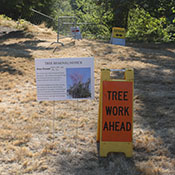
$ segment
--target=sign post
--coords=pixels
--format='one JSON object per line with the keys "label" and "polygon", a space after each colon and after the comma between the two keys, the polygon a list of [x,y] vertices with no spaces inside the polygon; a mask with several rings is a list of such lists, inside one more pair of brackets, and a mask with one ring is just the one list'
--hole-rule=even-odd
{"label": "sign post", "polygon": [[133,148],[132,144],[133,126],[133,86],[134,76],[133,69],[117,70],[118,71],[125,71],[125,79],[110,79],[110,71],[112,70],[106,69],[102,69],[101,75],[100,92],[99,113],[98,122],[97,137],[97,141],[100,141],[100,157],[106,157],[109,152],[124,152],[127,157],[132,157],[132,152]]}
{"label": "sign post", "polygon": [[[37,101],[53,101],[53,141],[54,143],[55,123],[55,101],[68,100],[77,100],[77,116],[78,116],[78,100],[85,99],[93,99],[94,97],[94,58],[90,57],[84,58],[61,58],[35,59],[36,84],[37,86]],[[78,127],[76,133],[77,136],[78,131]],[[78,117],[77,117],[77,121],[78,121]]]}

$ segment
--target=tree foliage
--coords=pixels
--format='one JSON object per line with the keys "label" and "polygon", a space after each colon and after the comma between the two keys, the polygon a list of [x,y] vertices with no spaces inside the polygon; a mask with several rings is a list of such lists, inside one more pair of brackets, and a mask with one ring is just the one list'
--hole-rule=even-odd
{"label": "tree foliage", "polygon": [[[164,16],[158,17],[153,16],[147,11],[145,9],[138,6],[134,9],[131,9],[129,14],[128,21],[128,28],[127,37],[132,40],[139,41],[145,41],[164,42],[175,41],[175,24],[172,19],[170,21],[170,18]],[[174,10],[171,10],[172,12],[171,16],[175,16],[175,12],[172,11]]]}
{"label": "tree foliage", "polygon": [[104,38],[109,39],[111,34],[112,27],[123,27],[127,29],[127,37],[132,40],[157,41],[174,41],[175,35],[175,0],[109,0],[29,0],[15,0],[11,1],[5,0],[1,0],[0,10],[0,14],[4,14],[14,19],[25,18],[23,19],[31,20],[34,14],[30,9],[32,8],[50,16],[56,20],[58,19],[58,16],[77,16],[77,23],[87,23],[81,25],[81,29],[83,34],[92,38]]}
{"label": "tree foliage", "polygon": [[163,39],[166,34],[165,30],[163,30],[163,27],[166,22],[166,19],[163,17],[158,19],[153,17],[147,12],[144,9],[140,8],[135,8],[137,9],[132,9],[130,12],[128,23],[128,27],[129,29],[127,34],[130,39],[137,41],[143,40],[146,41],[159,41]]}
{"label": "tree foliage", "polygon": [[99,9],[99,7],[94,0],[72,0],[72,9],[74,13],[78,20],[77,22],[80,23],[86,23],[82,25],[81,26],[82,31],[83,35],[85,32],[86,36],[88,36],[92,38],[93,35],[96,38],[109,38],[110,28],[111,30],[110,22],[112,18],[112,13],[108,11],[105,11],[105,9],[101,7]]}
{"label": "tree foliage", "polygon": [[172,8],[175,7],[175,1],[173,0],[137,0],[136,3],[138,6],[142,8],[146,11],[152,16],[158,18],[163,17],[163,16],[167,18],[172,18],[173,16]]}
{"label": "tree foliage", "polygon": [[22,17],[26,19],[29,19],[31,17],[32,13],[31,8],[34,8],[41,12],[43,12],[47,14],[50,14],[52,10],[52,5],[54,1],[54,0],[20,0],[11,0],[13,1],[5,0],[1,0],[0,9],[0,14],[4,14],[14,19],[18,19],[18,18]]}

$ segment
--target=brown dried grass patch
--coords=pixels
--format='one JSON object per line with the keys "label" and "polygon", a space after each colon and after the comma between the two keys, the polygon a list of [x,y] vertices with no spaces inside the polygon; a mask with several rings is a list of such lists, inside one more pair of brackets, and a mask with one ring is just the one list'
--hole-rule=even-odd
{"label": "brown dried grass patch", "polygon": [[149,160],[148,162],[143,162],[139,164],[139,168],[143,175],[159,175],[160,173],[160,169],[155,166],[154,164],[155,163]]}
{"label": "brown dried grass patch", "polygon": [[161,138],[159,137],[155,137],[154,135],[154,131],[153,133],[149,131],[147,131],[143,133],[141,131],[141,135],[136,139],[135,143],[135,147],[139,149],[139,148],[143,148],[146,149],[147,152],[151,152],[155,150],[161,145],[163,144],[163,142]]}
{"label": "brown dried grass patch", "polygon": [[33,157],[33,153],[28,149],[30,148],[24,147],[19,147],[19,149],[18,147],[14,153],[14,161],[19,162],[23,161],[28,157],[32,158]]}

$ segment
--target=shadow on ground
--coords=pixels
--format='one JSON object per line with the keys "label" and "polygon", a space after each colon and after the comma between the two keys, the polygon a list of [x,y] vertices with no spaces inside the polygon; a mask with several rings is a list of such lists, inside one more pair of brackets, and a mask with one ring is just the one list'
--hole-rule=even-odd
{"label": "shadow on ground", "polygon": [[18,74],[19,75],[23,75],[23,73],[19,70],[18,70],[12,66],[6,61],[0,59],[0,73],[7,72],[10,74],[14,75]]}
{"label": "shadow on ground", "polygon": [[136,168],[134,163],[132,159],[128,158],[127,158],[122,154],[113,153],[109,154],[107,158],[101,158],[93,152],[86,152],[82,155],[79,155],[78,153],[74,155],[73,153],[65,154],[67,155],[63,154],[57,159],[56,165],[57,169],[57,172],[62,175],[70,175],[68,174],[80,175],[84,174],[85,175],[104,175],[109,174],[126,175],[130,175],[132,169],[132,174],[136,175],[140,175],[140,171]]}
{"label": "shadow on ground", "polygon": [[[159,137],[162,139],[164,148],[168,150],[167,154],[165,155],[171,158],[175,156],[175,150],[173,145],[175,144],[174,139],[175,141],[174,129],[175,117],[174,119],[175,109],[174,103],[175,97],[175,71],[174,73],[175,67],[175,51],[175,47],[167,45],[161,45],[159,49],[158,45],[156,50],[151,47],[148,49],[139,48],[135,48],[136,51],[142,54],[142,59],[139,61],[153,65],[153,68],[146,68],[142,69],[136,68],[135,71],[135,97],[136,95],[135,103],[140,100],[143,105],[141,110],[135,111],[135,115],[137,115],[141,117],[143,121],[139,124],[144,128],[151,129],[155,132],[155,137]],[[156,154],[160,154],[158,150],[154,150]],[[135,59],[132,54],[130,60]],[[170,51],[171,48],[174,51]]]}
{"label": "shadow on ground", "polygon": [[0,40],[2,43],[5,41],[9,39],[18,39],[23,38],[21,39],[26,39],[25,41],[21,41],[14,43],[5,44],[0,44],[0,56],[6,56],[17,57],[21,57],[29,59],[33,59],[31,54],[34,50],[38,50],[42,51],[46,50],[50,50],[53,48],[48,48],[40,46],[38,46],[39,43],[46,42],[45,40],[41,40],[35,39],[33,35],[24,31],[18,30],[20,31],[13,31],[1,36]]}
{"label": "shadow on ground", "polygon": [[[146,46],[137,48],[133,47],[135,51],[142,55],[141,57],[136,57],[134,53],[129,53],[129,57],[122,57],[118,56],[116,59],[123,61],[137,61],[151,65],[146,68],[135,68],[134,103],[141,105],[138,109],[134,109],[134,125],[138,125],[140,129],[147,131],[153,131],[153,137],[162,139],[162,143],[156,143],[157,145],[152,147],[149,151],[146,143],[143,143],[143,147],[139,147],[134,145],[134,155],[132,159],[127,159],[124,155],[118,154],[111,154],[106,158],[100,158],[93,152],[86,152],[82,155],[77,153],[77,155],[70,152],[66,154],[62,154],[57,160],[58,173],[63,174],[85,174],[100,175],[107,174],[128,175],[132,174],[135,175],[144,173],[144,167],[142,171],[135,165],[135,161],[140,162],[148,161],[154,156],[161,157],[166,157],[171,160],[174,160],[175,156],[175,147],[174,149],[175,141],[175,131],[174,127],[175,119],[174,115],[175,113],[175,107],[174,103],[175,99],[175,52],[174,54],[175,49],[172,45],[171,47],[165,45],[160,47],[154,46],[158,49],[154,49],[153,47],[146,48]],[[108,53],[112,51],[112,47],[109,46],[105,49]],[[151,167],[147,167],[151,172],[152,168]],[[96,52],[93,45],[92,46],[95,52]],[[174,169],[169,170],[174,172]]]}
{"label": "shadow on ground", "polygon": [[0,33],[0,41],[4,42],[5,41],[9,39],[14,39],[17,38],[15,39],[24,38],[33,38],[34,36],[30,33],[28,33],[23,30],[11,29],[6,30],[8,29],[4,30],[4,31]]}

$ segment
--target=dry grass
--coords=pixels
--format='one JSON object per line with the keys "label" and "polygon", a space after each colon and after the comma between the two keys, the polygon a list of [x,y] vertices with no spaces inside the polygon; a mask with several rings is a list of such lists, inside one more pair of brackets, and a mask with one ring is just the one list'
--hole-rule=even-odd
{"label": "dry grass", "polygon": [[15,27],[16,29],[17,25],[15,21],[14,21],[10,18],[3,15],[0,15],[0,26],[7,27]]}
{"label": "dry grass", "polygon": [[[1,38],[0,51],[0,121],[0,171],[2,175],[16,174],[55,175],[60,174],[64,175],[73,174],[92,174],[145,175],[175,175],[175,141],[174,117],[175,109],[174,104],[175,80],[174,76],[175,60],[175,50],[174,46],[160,45],[135,45],[125,47],[112,45],[100,42],[87,40],[77,41],[73,44],[71,39],[63,39],[64,46],[50,44],[56,40],[56,34],[49,29],[45,28],[44,24],[40,26],[33,26],[27,23],[21,23],[21,29],[25,29],[25,35],[3,38]],[[100,68],[115,68],[119,69],[133,67],[135,71],[134,124],[134,154],[131,159],[127,159],[123,154],[115,153],[109,154],[107,158],[99,158],[96,140],[99,96]],[[69,101],[60,101],[56,102],[54,107],[52,102],[36,102],[36,88],[35,77],[34,58],[85,57],[91,57],[92,55],[95,59],[95,100]],[[9,20],[0,18],[0,27],[6,24],[11,27],[17,27],[16,22]],[[32,33],[32,37],[26,37],[27,33]],[[52,113],[55,107],[55,115]],[[58,46],[54,52],[55,46]]]}

